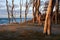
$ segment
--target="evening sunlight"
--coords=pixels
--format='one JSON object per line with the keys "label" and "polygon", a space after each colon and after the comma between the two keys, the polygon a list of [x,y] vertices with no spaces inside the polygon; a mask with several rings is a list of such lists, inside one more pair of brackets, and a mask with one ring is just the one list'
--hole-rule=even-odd
{"label": "evening sunlight", "polygon": [[0,0],[0,40],[60,40],[60,0]]}

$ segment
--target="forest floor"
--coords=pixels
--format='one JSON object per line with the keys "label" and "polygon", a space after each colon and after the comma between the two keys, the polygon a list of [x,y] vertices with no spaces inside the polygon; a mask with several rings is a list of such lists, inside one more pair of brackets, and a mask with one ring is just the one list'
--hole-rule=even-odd
{"label": "forest floor", "polygon": [[46,35],[43,34],[43,30],[44,26],[43,25],[39,25],[31,23],[29,24],[24,23],[22,24],[14,24],[4,25],[0,25],[0,40],[60,40],[60,24],[54,24],[51,26],[51,30],[52,34],[50,36]]}

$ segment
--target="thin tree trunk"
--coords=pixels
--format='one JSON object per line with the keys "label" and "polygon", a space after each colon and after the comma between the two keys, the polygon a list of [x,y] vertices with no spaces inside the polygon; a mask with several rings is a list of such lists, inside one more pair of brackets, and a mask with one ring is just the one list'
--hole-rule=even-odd
{"label": "thin tree trunk", "polygon": [[10,22],[10,16],[8,4],[8,1],[6,0],[6,4],[8,16],[9,24]]}
{"label": "thin tree trunk", "polygon": [[33,10],[32,8],[33,12],[33,24],[34,22],[34,0],[33,1],[33,8],[32,6]]}
{"label": "thin tree trunk", "polygon": [[27,19],[27,17],[28,5],[27,0],[26,1],[26,5],[25,16],[25,23]]}
{"label": "thin tree trunk", "polygon": [[22,0],[20,0],[20,24],[22,21],[21,15],[22,11],[22,3],[21,5]]}
{"label": "thin tree trunk", "polygon": [[51,18],[52,8],[53,4],[52,6],[53,0],[49,0],[49,4],[47,10],[45,21],[44,29],[43,33],[45,34],[46,32],[49,36],[51,33]]}
{"label": "thin tree trunk", "polygon": [[39,11],[40,4],[40,0],[38,0],[36,5],[37,5],[36,15],[38,24],[40,25],[40,17],[41,15]]}
{"label": "thin tree trunk", "polygon": [[33,23],[37,22],[36,21],[36,0],[33,0]]}
{"label": "thin tree trunk", "polygon": [[[14,4],[14,0],[12,0],[12,9],[11,10],[12,22],[15,20],[16,23],[16,20],[14,16],[13,15]],[[14,20],[13,21],[13,19],[14,19]]]}
{"label": "thin tree trunk", "polygon": [[37,22],[36,21],[36,8],[37,4],[36,6],[37,2],[36,0],[33,0],[33,23]]}
{"label": "thin tree trunk", "polygon": [[14,0],[12,0],[12,10],[11,11],[12,21],[13,23],[13,13],[14,3],[13,5]]}
{"label": "thin tree trunk", "polygon": [[34,19],[36,19],[35,8],[34,10],[36,3],[35,5],[36,1],[35,3],[36,0],[33,0],[33,22],[34,24],[36,20]]}
{"label": "thin tree trunk", "polygon": [[58,16],[57,18],[58,14],[59,4],[59,0],[56,0],[56,6],[55,17],[55,24],[59,23],[58,22]]}

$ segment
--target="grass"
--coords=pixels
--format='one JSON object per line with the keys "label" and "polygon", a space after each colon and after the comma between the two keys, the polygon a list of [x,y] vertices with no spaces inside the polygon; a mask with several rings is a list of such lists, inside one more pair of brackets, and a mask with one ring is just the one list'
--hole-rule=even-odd
{"label": "grass", "polygon": [[49,36],[47,35],[45,35],[41,32],[36,32],[38,31],[35,32],[31,30],[29,31],[25,30],[23,33],[15,31],[8,31],[0,32],[0,40],[60,40],[60,34],[55,35],[53,34]]}

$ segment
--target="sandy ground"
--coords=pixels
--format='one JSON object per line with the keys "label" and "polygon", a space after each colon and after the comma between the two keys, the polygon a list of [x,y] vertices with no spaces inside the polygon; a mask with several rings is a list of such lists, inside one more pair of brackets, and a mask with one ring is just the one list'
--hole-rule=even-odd
{"label": "sandy ground", "polygon": [[[30,31],[29,30],[35,31],[42,32],[43,32],[43,26],[39,26],[35,25],[36,26],[32,25],[24,25],[22,26],[18,24],[19,25],[0,25],[0,32],[3,31],[1,32],[6,31],[14,31],[21,32],[21,33],[26,30]],[[51,30],[53,34],[60,34],[60,24],[56,24],[58,25],[53,25],[51,26]]]}
{"label": "sandy ground", "polygon": [[53,35],[51,36],[44,36],[43,33],[43,26],[41,25],[42,26],[35,25],[31,24],[33,25],[25,25],[27,24],[23,25],[15,24],[13,25],[0,25],[0,40],[60,40],[60,25],[54,25],[50,26],[52,27],[52,31],[51,29]]}

